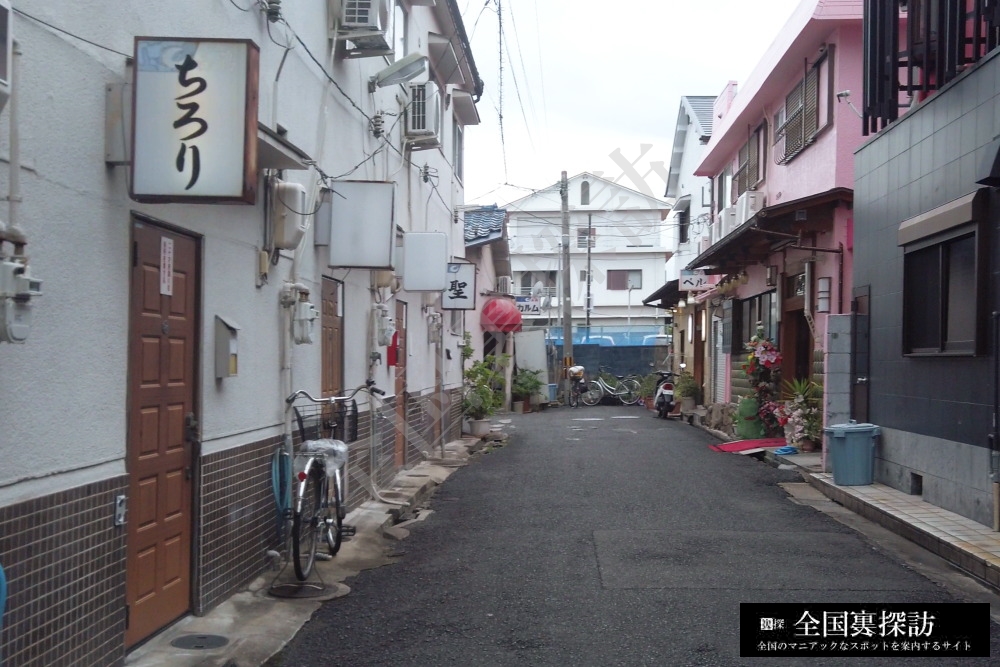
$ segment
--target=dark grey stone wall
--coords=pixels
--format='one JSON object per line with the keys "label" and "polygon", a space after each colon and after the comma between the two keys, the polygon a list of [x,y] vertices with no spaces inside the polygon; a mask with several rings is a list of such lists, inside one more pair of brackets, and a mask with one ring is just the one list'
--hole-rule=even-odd
{"label": "dark grey stone wall", "polygon": [[[896,240],[900,222],[977,190],[977,172],[989,144],[1000,131],[1000,53],[995,53],[864,145],[855,156],[854,285],[871,287],[871,333],[870,418],[873,423],[899,430],[984,447],[991,422],[994,357],[961,357],[907,358],[902,355],[902,305],[903,253]],[[997,198],[993,192],[990,217],[992,285],[996,285],[998,263]],[[998,310],[996,288],[992,287],[987,311]]]}

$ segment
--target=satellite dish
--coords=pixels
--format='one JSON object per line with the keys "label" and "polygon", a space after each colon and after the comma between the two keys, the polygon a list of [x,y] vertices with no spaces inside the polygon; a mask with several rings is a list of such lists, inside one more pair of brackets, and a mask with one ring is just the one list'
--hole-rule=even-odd
{"label": "satellite dish", "polygon": [[537,298],[541,296],[544,292],[545,287],[543,281],[536,281],[533,285],[531,289],[531,296]]}

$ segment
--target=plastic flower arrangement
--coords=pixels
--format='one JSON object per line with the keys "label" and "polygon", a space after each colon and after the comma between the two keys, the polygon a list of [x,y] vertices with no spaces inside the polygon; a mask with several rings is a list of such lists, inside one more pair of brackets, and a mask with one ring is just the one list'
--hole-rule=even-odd
{"label": "plastic flower arrangement", "polygon": [[744,344],[748,354],[742,369],[750,381],[752,392],[751,399],[756,402],[756,415],[759,422],[760,434],[768,436],[779,436],[782,432],[782,427],[776,414],[779,404],[774,401],[775,388],[773,384],[774,376],[779,370],[782,358],[780,352],[771,339],[765,336],[762,323],[758,321],[755,334]]}
{"label": "plastic flower arrangement", "polygon": [[778,422],[784,429],[786,441],[789,445],[795,445],[803,440],[821,441],[822,414],[819,403],[820,386],[808,380],[795,380],[785,383],[785,394],[790,397],[774,411]]}
{"label": "plastic flower arrangement", "polygon": [[744,345],[748,351],[747,362],[742,365],[742,369],[755,386],[763,382],[770,382],[772,369],[780,366],[782,359],[781,354],[770,338],[765,337],[762,323],[758,322],[755,335]]}

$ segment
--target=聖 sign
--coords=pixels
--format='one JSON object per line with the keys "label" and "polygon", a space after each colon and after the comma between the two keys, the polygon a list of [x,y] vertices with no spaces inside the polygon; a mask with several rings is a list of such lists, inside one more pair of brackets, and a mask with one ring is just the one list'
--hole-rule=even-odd
{"label": "\u8056 sign", "polygon": [[456,310],[474,310],[476,293],[475,288],[475,265],[470,263],[448,263],[446,286],[442,294],[442,308]]}

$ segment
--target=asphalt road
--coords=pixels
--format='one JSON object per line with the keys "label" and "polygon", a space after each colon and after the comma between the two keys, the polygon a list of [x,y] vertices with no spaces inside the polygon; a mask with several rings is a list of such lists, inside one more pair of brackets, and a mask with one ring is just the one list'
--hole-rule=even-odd
{"label": "asphalt road", "polygon": [[[482,455],[450,477],[433,497],[427,519],[414,525],[396,564],[363,573],[348,581],[352,594],[325,604],[271,665],[398,665],[402,666],[473,665],[661,665],[828,664],[897,665],[909,662],[940,665],[991,665],[990,658],[745,658],[740,656],[740,603],[949,603],[970,601],[958,591],[930,580],[863,535],[811,507],[792,501],[779,483],[801,481],[798,473],[776,469],[753,458],[711,451],[712,435],[684,423],[658,420],[641,407],[598,407],[510,416],[510,444]],[[991,654],[1000,657],[1000,626],[990,622]]]}

